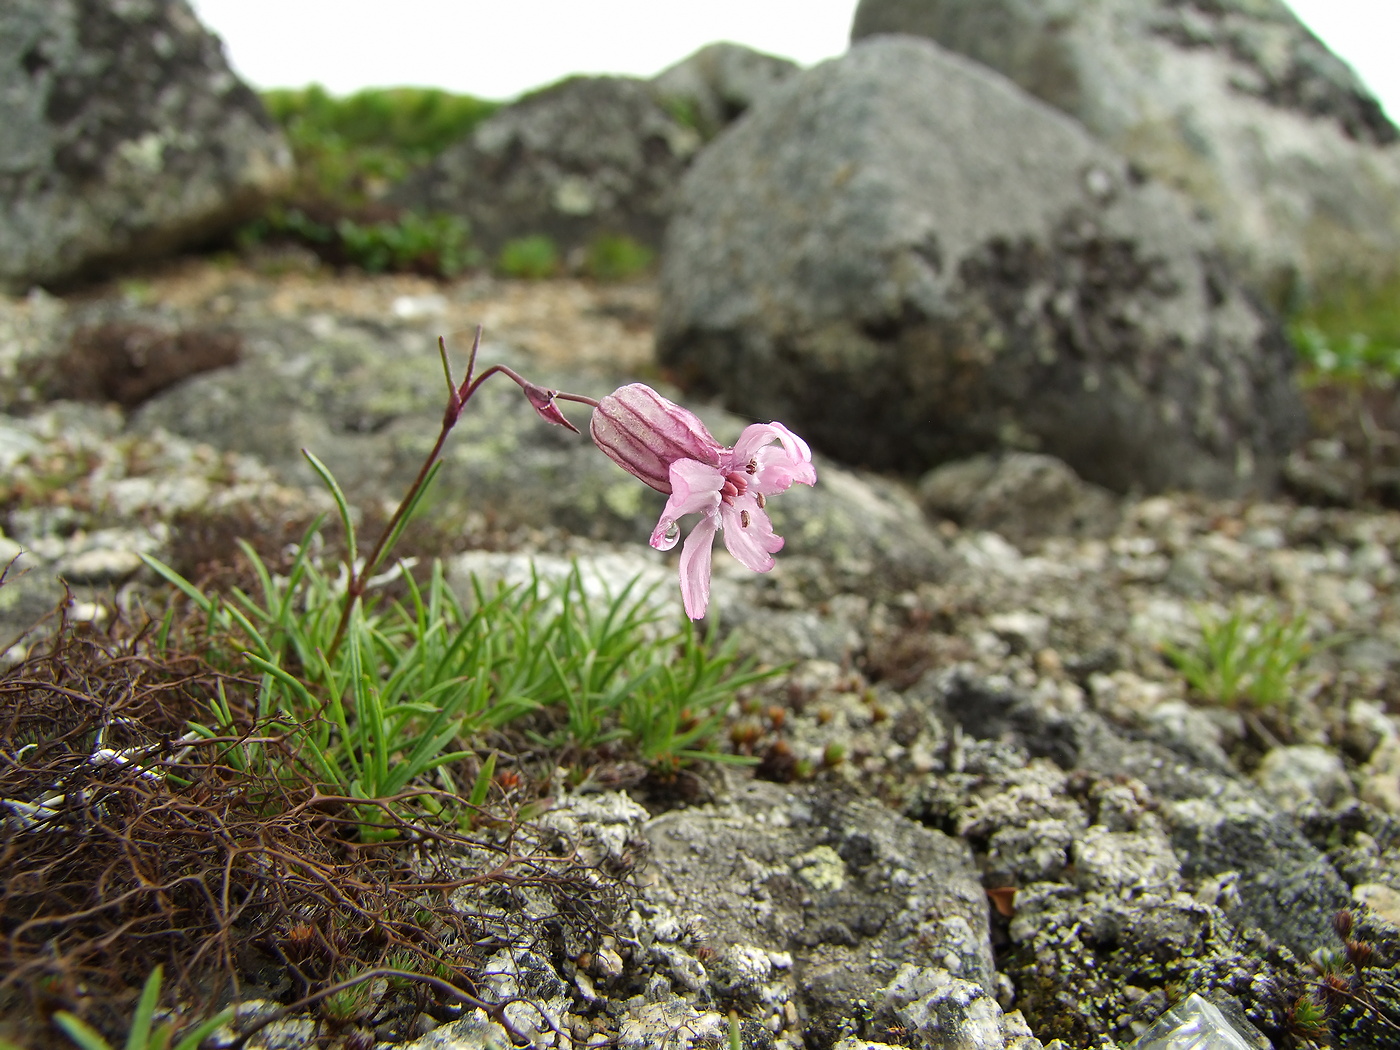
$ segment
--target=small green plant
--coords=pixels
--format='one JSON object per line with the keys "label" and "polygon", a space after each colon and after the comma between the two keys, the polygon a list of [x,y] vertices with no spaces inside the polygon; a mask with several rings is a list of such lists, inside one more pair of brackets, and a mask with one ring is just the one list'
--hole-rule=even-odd
{"label": "small green plant", "polygon": [[283,128],[292,147],[296,168],[295,181],[281,201],[238,231],[237,242],[244,248],[269,241],[290,241],[304,245],[333,265],[354,264],[371,272],[406,271],[450,277],[482,261],[468,243],[468,226],[459,216],[397,212],[382,202],[391,188],[495,112],[500,104],[437,90],[412,88],[370,89],[339,99],[315,85],[304,89],[266,91],[262,98],[270,114]]}
{"label": "small green plant", "polygon": [[499,103],[432,89],[407,88],[367,89],[345,97],[334,97],[316,84],[304,89],[275,89],[261,94],[270,115],[283,127],[291,145],[298,172],[295,196],[323,200],[351,207],[376,198],[415,167],[428,161],[448,146],[461,139],[499,108]]}
{"label": "small green plant", "polygon": [[1240,604],[1224,617],[1214,616],[1202,607],[1196,610],[1201,636],[1200,647],[1186,648],[1163,642],[1162,651],[1197,693],[1217,703],[1232,704],[1245,701],[1264,707],[1282,703],[1293,693],[1299,669],[1318,645],[1309,638],[1308,624],[1301,618],[1260,611],[1251,612]]}
{"label": "small green plant", "polygon": [[333,1023],[341,1025],[353,1024],[365,1018],[373,1011],[377,997],[374,983],[369,980],[361,980],[357,983],[349,983],[362,976],[358,968],[352,968],[340,983],[346,986],[336,988],[321,1000],[320,1009],[323,1015]]}
{"label": "small green plant", "polygon": [[1384,386],[1392,385],[1400,374],[1400,276],[1387,282],[1357,283],[1338,287],[1297,312],[1290,322],[1289,331],[1308,374],[1304,377],[1309,381],[1332,380]]}
{"label": "small green plant", "polygon": [[[152,1029],[152,1023],[159,996],[164,968],[157,966],[148,977],[133,1015],[125,1044],[125,1050],[196,1050],[205,1038],[232,1018],[234,1011],[229,1008],[189,1030],[179,1041],[174,1041],[179,1027],[174,1021],[167,1021]],[[112,1050],[111,1046],[101,1034],[79,1018],[65,1010],[54,1014],[54,1022],[83,1050]]]}
{"label": "small green plant", "polygon": [[601,281],[623,280],[637,275],[650,267],[654,259],[654,251],[630,237],[624,235],[600,234],[589,244],[584,263],[584,272],[589,276]]}
{"label": "small green plant", "polygon": [[370,272],[407,271],[450,277],[480,262],[480,253],[469,244],[469,229],[463,218],[443,214],[424,216],[408,210],[391,219],[365,222],[343,216],[331,222],[312,217],[301,207],[279,207],[246,225],[238,234],[239,245],[245,249],[264,242],[285,241],[299,242],[331,261],[349,263]]}
{"label": "small green plant", "polygon": [[542,279],[555,275],[561,266],[557,247],[552,239],[545,235],[537,234],[510,240],[503,245],[497,261],[497,270],[504,276],[529,279]]}
{"label": "small green plant", "polygon": [[[305,554],[316,545],[309,533],[287,578],[273,577],[249,546],[243,548],[260,580],[263,593],[254,597],[236,590],[226,599],[208,596],[158,561],[149,563],[194,601],[217,636],[238,638],[260,678],[255,715],[285,733],[324,788],[356,799],[388,799],[410,790],[431,770],[474,754],[469,748],[488,732],[519,722],[538,745],[584,752],[608,743],[625,746],[645,762],[664,769],[701,758],[734,759],[711,750],[733,692],[767,675],[737,664],[731,647],[710,650],[688,622],[678,630],[662,631],[648,595],[630,586],[602,602],[586,594],[577,569],[561,581],[487,592],[478,582],[471,605],[465,607],[447,585],[439,562],[424,586],[404,575],[408,602],[366,602],[351,615],[340,646],[333,639],[346,597],[344,579],[326,573]],[[235,716],[221,695],[211,699],[210,722],[193,728],[209,738],[236,733]],[[229,753],[228,762],[252,772],[268,772],[272,752],[246,741]],[[484,784],[478,783],[471,800],[484,802]],[[378,811],[365,807],[367,826]]]}
{"label": "small green plant", "polygon": [[705,133],[708,129],[702,126],[704,124],[697,105],[693,99],[678,96],[670,96],[661,100],[662,107],[672,119],[682,126],[698,132]]}
{"label": "small green plant", "polygon": [[[210,595],[155,558],[145,562],[187,596],[205,619],[210,646],[238,648],[260,677],[253,714],[259,724],[282,736],[324,789],[364,802],[357,806],[363,838],[375,839],[386,822],[383,805],[419,798],[422,812],[436,809],[421,780],[426,774],[469,755],[485,733],[510,725],[544,746],[583,755],[606,744],[628,748],[644,762],[667,770],[697,759],[742,761],[715,751],[713,741],[736,690],[770,675],[738,663],[732,645],[711,652],[688,620],[680,629],[664,629],[647,593],[630,584],[603,599],[588,594],[576,566],[562,581],[489,591],[476,582],[469,603],[458,600],[436,560],[425,583],[418,582],[402,566],[374,576],[433,482],[444,442],[465,405],[488,377],[502,372],[518,383],[542,418],[570,427],[554,399],[592,400],[537,387],[500,364],[474,376],[479,330],[464,383],[456,386],[440,341],[450,398],[438,440],[374,548],[362,558],[349,502],[327,467],[310,452],[304,454],[333,497],[345,537],[346,565],[327,572],[314,557],[321,520],[309,527],[285,576],[274,575],[248,544],[241,546],[257,577],[261,594]],[[276,776],[280,753],[246,739],[231,748],[225,760],[239,769]],[[239,736],[239,721],[221,690],[210,701],[209,720],[192,728],[206,738]],[[378,588],[399,577],[408,594],[404,601],[380,601]],[[471,800],[483,801],[490,773],[477,780]],[[158,645],[167,645],[174,609],[156,636]]]}
{"label": "small green plant", "polygon": [[468,247],[468,226],[461,217],[446,215],[421,216],[412,211],[403,213],[396,221],[361,224],[349,219],[340,219],[335,228],[346,253],[357,265],[370,272],[413,270],[451,277],[479,261],[479,253]]}

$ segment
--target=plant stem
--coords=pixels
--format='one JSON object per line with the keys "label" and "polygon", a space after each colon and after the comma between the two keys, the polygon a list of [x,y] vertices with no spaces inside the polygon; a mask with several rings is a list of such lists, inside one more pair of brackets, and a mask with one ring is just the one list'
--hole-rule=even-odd
{"label": "plant stem", "polygon": [[342,643],[354,606],[362,596],[368,583],[400,521],[414,501],[440,454],[467,401],[481,381],[473,382],[473,372],[483,330],[478,324],[467,364],[467,375],[460,388],[455,384],[443,336],[438,338],[438,346],[448,388],[448,401],[439,435],[413,481],[358,572],[350,565],[350,577],[343,609],[326,656],[327,664],[334,660]]}
{"label": "plant stem", "polygon": [[403,517],[415,503],[445,445],[446,441],[467,403],[485,381],[495,374],[504,374],[520,387],[538,414],[547,421],[578,431],[553,404],[555,397],[596,407],[598,402],[592,398],[547,389],[530,382],[506,365],[493,365],[476,377],[474,371],[483,331],[478,324],[468,360],[466,376],[460,385],[455,384],[443,337],[439,337],[438,346],[448,388],[448,400],[438,438],[359,571],[351,564],[344,606],[326,657],[327,664],[334,660],[342,643],[355,604],[361,599],[376,568],[386,553],[390,539],[395,535]]}

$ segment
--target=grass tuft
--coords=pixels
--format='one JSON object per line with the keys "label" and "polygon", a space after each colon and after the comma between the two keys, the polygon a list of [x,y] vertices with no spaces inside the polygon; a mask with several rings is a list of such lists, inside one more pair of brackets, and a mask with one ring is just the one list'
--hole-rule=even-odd
{"label": "grass tuft", "polygon": [[1187,648],[1164,642],[1161,647],[1165,656],[1178,669],[1194,691],[1209,700],[1229,706],[1244,701],[1263,708],[1281,705],[1296,693],[1300,669],[1320,644],[1311,640],[1309,626],[1303,618],[1262,611],[1251,612],[1239,604],[1224,616],[1216,616],[1199,607],[1196,614],[1200,628],[1200,644]]}

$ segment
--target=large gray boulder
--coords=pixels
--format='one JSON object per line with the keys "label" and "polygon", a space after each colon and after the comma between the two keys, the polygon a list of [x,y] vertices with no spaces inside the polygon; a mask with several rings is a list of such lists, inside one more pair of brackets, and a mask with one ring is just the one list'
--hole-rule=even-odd
{"label": "large gray boulder", "polygon": [[1303,420],[1290,375],[1292,355],[1275,322],[1244,293],[1217,259],[1215,242],[1174,192],[1141,177],[1073,122],[984,67],[913,37],[880,37],[794,78],[764,98],[701,155],[682,183],[663,267],[657,350],[683,386],[722,396],[733,411],[781,419],[845,462],[914,470],[1001,447],[1058,455],[1086,480],[1118,490],[1184,487],[1226,494],[1268,489]]}
{"label": "large gray boulder", "polygon": [[659,245],[675,184],[702,142],[698,132],[673,118],[643,80],[625,77],[573,77],[506,106],[392,192],[391,201],[404,206],[459,215],[470,223],[474,242],[493,253],[513,237],[546,234],[565,250],[582,247],[599,234],[626,235],[644,244]]}
{"label": "large gray boulder", "polygon": [[21,288],[67,280],[98,268],[153,256],[210,235],[251,213],[290,174],[291,155],[256,95],[231,72],[218,40],[202,27],[184,0],[10,0],[0,7],[0,287]]}
{"label": "large gray boulder", "polygon": [[852,40],[888,32],[923,35],[1003,72],[1032,94],[1072,115],[1140,167],[1189,194],[1219,226],[1226,245],[1257,286],[1281,301],[1301,284],[1304,291],[1343,277],[1389,277],[1400,249],[1400,150],[1396,130],[1356,75],[1305,28],[1281,0],[1100,0],[862,0],[854,18]]}

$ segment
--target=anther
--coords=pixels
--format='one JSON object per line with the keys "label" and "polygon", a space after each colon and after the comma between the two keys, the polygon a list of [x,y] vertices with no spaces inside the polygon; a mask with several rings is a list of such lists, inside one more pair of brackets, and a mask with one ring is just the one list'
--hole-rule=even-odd
{"label": "anther", "polygon": [[749,510],[742,510],[740,515],[741,519],[741,527],[746,528],[750,526],[751,522],[751,516]]}

